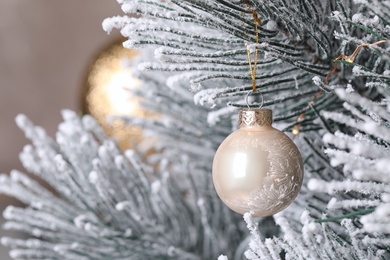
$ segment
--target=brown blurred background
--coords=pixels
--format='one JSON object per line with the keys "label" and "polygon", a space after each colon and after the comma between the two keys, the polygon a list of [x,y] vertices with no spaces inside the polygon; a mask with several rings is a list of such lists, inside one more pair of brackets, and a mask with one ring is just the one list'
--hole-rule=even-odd
{"label": "brown blurred background", "polygon": [[[117,31],[108,36],[102,29],[101,24],[104,18],[122,14],[120,7],[115,0],[0,0],[0,173],[8,173],[12,169],[24,170],[19,162],[18,155],[28,141],[14,123],[15,116],[20,113],[24,113],[36,124],[45,128],[52,137],[61,119],[60,111],[65,108],[80,111],[80,104],[83,82],[86,76],[88,65],[105,46],[119,37]],[[0,196],[0,208],[1,212],[7,205],[17,203],[5,196]],[[8,260],[8,250],[0,245],[0,260]],[[0,235],[9,234],[1,229]]]}

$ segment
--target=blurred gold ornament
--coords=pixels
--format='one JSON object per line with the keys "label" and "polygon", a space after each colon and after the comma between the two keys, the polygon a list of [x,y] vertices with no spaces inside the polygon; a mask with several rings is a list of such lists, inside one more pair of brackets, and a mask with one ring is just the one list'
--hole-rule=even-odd
{"label": "blurred gold ornament", "polygon": [[123,116],[150,117],[151,113],[146,111],[140,107],[140,98],[132,94],[130,91],[140,87],[140,80],[132,75],[130,67],[123,63],[130,62],[139,54],[136,51],[127,49],[122,46],[122,40],[115,42],[103,50],[90,65],[85,82],[85,88],[82,101],[83,109],[83,113],[89,113],[101,124],[107,135],[115,139],[122,150],[130,148],[141,141],[142,129],[138,127],[126,125],[122,120],[116,119],[109,121],[109,116]]}

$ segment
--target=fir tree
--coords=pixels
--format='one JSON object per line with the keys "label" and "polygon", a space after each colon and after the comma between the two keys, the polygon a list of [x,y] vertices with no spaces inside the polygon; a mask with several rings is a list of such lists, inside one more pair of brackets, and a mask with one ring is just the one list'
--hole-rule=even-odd
{"label": "fir tree", "polygon": [[[390,169],[390,91],[390,50],[388,42],[390,35],[390,2],[375,0],[260,0],[165,0],[119,0],[123,11],[130,15],[106,19],[102,24],[106,32],[118,27],[127,39],[125,47],[139,49],[140,57],[134,66],[144,85],[135,94],[142,96],[144,107],[161,115],[158,119],[121,118],[127,123],[147,129],[147,136],[158,136],[157,153],[145,158],[135,150],[122,153],[113,141],[106,137],[93,119],[87,115],[80,119],[74,112],[63,111],[64,121],[60,126],[55,141],[21,115],[16,120],[34,145],[27,145],[20,156],[25,168],[51,185],[56,194],[51,193],[21,172],[14,171],[1,177],[0,191],[25,203],[25,208],[8,207],[4,212],[6,229],[18,230],[32,236],[25,240],[2,237],[2,244],[12,247],[11,256],[16,259],[217,259],[306,259],[388,259],[390,240]],[[304,158],[305,178],[300,195],[290,207],[270,218],[255,218],[248,212],[242,217],[225,207],[216,195],[211,179],[211,168],[213,156],[219,144],[236,126],[237,108],[245,106],[244,97],[252,89],[247,50],[259,53],[256,65],[256,87],[264,97],[264,106],[273,109],[276,127],[286,132],[294,132],[296,142]]]}

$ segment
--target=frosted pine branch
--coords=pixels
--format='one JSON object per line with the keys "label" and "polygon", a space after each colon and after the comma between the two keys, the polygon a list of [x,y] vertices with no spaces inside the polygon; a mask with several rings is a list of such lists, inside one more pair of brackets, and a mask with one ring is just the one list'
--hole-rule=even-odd
{"label": "frosted pine branch", "polygon": [[[2,243],[13,248],[10,254],[15,258],[29,258],[93,259],[156,258],[189,259],[215,258],[222,252],[229,253],[231,245],[237,243],[242,232],[232,225],[228,230],[221,229],[236,217],[229,212],[222,210],[227,223],[215,223],[210,216],[221,214],[221,202],[214,199],[197,205],[179,195],[184,187],[189,193],[189,198],[215,197],[216,194],[202,188],[209,181],[207,176],[197,178],[197,183],[191,182],[185,186],[178,185],[174,179],[175,170],[162,167],[161,172],[157,172],[140,161],[135,152],[128,151],[123,155],[113,141],[102,135],[102,131],[90,117],[86,116],[80,120],[74,112],[63,111],[64,122],[60,125],[56,143],[47,137],[42,129],[34,126],[25,116],[18,116],[18,123],[32,140],[34,145],[25,150],[21,156],[24,166],[52,185],[58,195],[53,194],[25,174],[14,170],[10,176],[1,175],[0,192],[18,199],[27,205],[27,208],[8,207],[3,214],[6,221],[4,228],[21,231],[37,239],[19,240],[8,238],[2,238]],[[187,176],[192,179],[194,170],[187,168]],[[209,241],[209,247],[205,246],[204,241]]]}
{"label": "frosted pine branch", "polygon": [[[125,15],[106,19],[102,25],[107,32],[118,28],[127,39],[123,46],[138,49],[140,55],[132,70],[144,85],[134,93],[143,97],[142,106],[161,115],[155,119],[122,118],[126,123],[142,126],[146,138],[156,138],[155,154],[145,158],[134,151],[121,152],[88,115],[81,118],[69,111],[63,113],[64,119],[54,141],[22,115],[17,118],[18,124],[32,141],[22,152],[20,157],[26,169],[48,183],[57,194],[52,194],[25,174],[16,171],[0,177],[0,192],[19,199],[26,204],[26,208],[8,207],[4,213],[6,219],[5,228],[27,233],[32,239],[1,238],[2,243],[12,248],[11,256],[15,258],[86,259],[217,259],[241,259],[245,256],[250,259],[387,259],[389,242],[389,146],[389,44],[365,47],[353,62],[337,62],[337,69],[326,85],[322,81],[332,68],[334,59],[341,54],[351,55],[357,45],[389,38],[388,1],[294,1],[290,0],[238,1],[212,0],[160,1],[119,0]],[[249,212],[244,216],[250,236],[243,230],[241,218],[224,207],[214,191],[210,176],[213,153],[223,139],[236,127],[237,107],[246,107],[244,97],[251,87],[246,43],[251,52],[258,50],[256,85],[264,97],[264,105],[273,109],[276,127],[289,131],[297,124],[297,118],[303,113],[299,136],[294,140],[299,146],[305,162],[305,182],[297,199],[289,208],[272,218],[253,219]],[[259,44],[255,44],[254,20],[249,4],[263,22],[259,27]],[[250,100],[251,105],[259,105],[259,96],[253,95]],[[313,95],[324,89],[324,94],[313,100]]]}
{"label": "frosted pine branch", "polygon": [[[324,76],[329,68],[326,64],[312,63],[304,51],[304,46],[294,45],[284,32],[278,26],[273,17],[269,17],[267,10],[269,4],[274,7],[273,3],[266,3],[261,7],[253,2],[253,6],[265,22],[259,29],[261,43],[257,45],[252,44],[254,40],[252,15],[248,11],[246,6],[239,2],[215,1],[172,1],[168,3],[156,1],[148,2],[128,1],[123,3],[123,10],[128,13],[138,13],[143,17],[135,19],[125,16],[123,20],[118,17],[106,19],[103,25],[108,32],[113,28],[120,28],[123,35],[130,38],[129,43],[124,43],[126,47],[150,45],[156,46],[155,51],[155,60],[150,62],[141,64],[142,69],[179,72],[177,71],[204,71],[203,76],[190,79],[191,84],[198,86],[193,90],[216,89],[219,80],[223,79],[230,83],[225,86],[232,90],[232,94],[236,93],[235,88],[250,79],[246,56],[245,43],[249,41],[251,48],[259,48],[260,54],[257,70],[261,76],[257,78],[258,88],[267,93],[266,87],[272,85],[280,94],[294,90],[296,86],[310,87],[305,84],[306,78],[293,76],[297,69]],[[224,96],[216,96],[210,98],[204,97],[209,100],[222,99],[214,104],[218,107]],[[324,42],[315,36],[320,46],[327,52]],[[281,74],[274,72],[278,71],[289,74],[285,76],[285,81],[279,79]],[[284,83],[291,78],[296,78],[292,85],[288,86]],[[211,70],[223,70],[227,73],[210,73]],[[281,107],[291,102],[285,99],[281,102]],[[270,106],[274,105],[282,101],[277,101],[266,104]],[[273,99],[273,95],[269,94],[266,99]],[[309,6],[315,10],[314,5]],[[290,7],[295,8],[294,3]],[[295,24],[299,20],[293,20]],[[301,36],[308,32],[302,32]],[[156,60],[160,61],[157,66]],[[218,46],[217,51],[214,46]],[[238,104],[234,102],[228,104]]]}
{"label": "frosted pine branch", "polygon": [[[286,130],[292,130],[298,116],[305,112],[305,118],[300,128],[301,137],[297,141],[305,157],[307,180],[312,179],[303,190],[295,205],[283,212],[284,217],[277,220],[283,231],[277,237],[260,240],[255,235],[245,256],[251,259],[265,258],[277,259],[280,254],[286,254],[292,259],[298,259],[302,256],[315,259],[340,258],[379,257],[384,253],[374,246],[372,250],[361,243],[362,235],[358,237],[355,244],[345,240],[340,246],[341,237],[349,236],[352,231],[339,223],[351,213],[357,213],[351,217],[359,219],[359,210],[378,206],[383,202],[375,196],[387,191],[386,183],[375,183],[386,179],[372,173],[364,174],[379,162],[375,158],[387,155],[386,145],[369,141],[368,134],[387,142],[386,109],[384,105],[376,106],[377,96],[367,88],[380,87],[385,95],[388,61],[384,57],[388,51],[386,45],[370,48],[360,53],[353,64],[337,63],[339,70],[331,77],[328,85],[323,84],[324,77],[333,68],[332,60],[342,53],[349,56],[356,45],[377,37],[387,37],[386,20],[374,20],[382,4],[375,1],[376,10],[362,10],[358,2],[305,1],[298,3],[291,1],[249,1],[264,24],[260,28],[260,44],[254,44],[253,18],[246,5],[240,1],[187,1],[153,2],[125,1],[124,8],[127,13],[135,12],[142,16],[139,20],[118,22],[118,18],[112,18],[113,28],[121,23],[121,33],[130,39],[124,46],[140,48],[141,56],[140,67],[153,70],[139,72],[145,84],[138,93],[142,96],[149,96],[148,106],[162,111],[164,115],[181,121],[180,108],[190,120],[183,120],[182,129],[165,124],[166,119],[154,123],[190,134],[189,138],[181,137],[185,145],[177,146],[171,145],[174,136],[181,136],[151,125],[149,134],[154,134],[167,144],[161,155],[172,160],[192,145],[195,138],[207,138],[211,152],[235,125],[236,116],[234,108],[225,106],[247,107],[242,98],[251,88],[249,70],[245,70],[247,59],[244,47],[247,41],[252,54],[256,47],[259,52],[256,86],[263,94],[266,106],[274,109],[275,119]],[[333,89],[344,88],[372,97],[371,101],[358,100],[343,106],[341,93],[334,94]],[[357,75],[351,67],[357,64],[370,74]],[[154,57],[150,57],[142,50],[145,45],[154,49]],[[359,12],[373,20],[364,24],[358,16],[353,16]],[[321,89],[327,92],[312,102],[311,98]],[[337,201],[332,209],[325,209],[333,196]],[[292,241],[293,234],[303,234],[305,239]],[[206,172],[210,172],[209,166],[194,162]],[[151,84],[149,79],[161,79],[161,85]],[[202,129],[203,135],[193,135],[192,129]],[[201,154],[190,152],[192,158],[202,160]],[[308,208],[304,220],[298,221],[304,208]],[[163,89],[169,89],[174,96],[168,97]],[[355,251],[356,243],[363,249],[359,252]],[[356,104],[363,104],[365,109],[355,108]],[[313,189],[317,181],[322,189]],[[323,141],[329,145],[325,151]],[[104,24],[110,24],[111,19],[107,19]],[[255,96],[251,103],[257,105]],[[325,109],[332,112],[320,113]],[[362,232],[369,237],[373,234]],[[378,169],[378,173],[382,173],[383,168]],[[317,220],[325,221],[320,225]]]}

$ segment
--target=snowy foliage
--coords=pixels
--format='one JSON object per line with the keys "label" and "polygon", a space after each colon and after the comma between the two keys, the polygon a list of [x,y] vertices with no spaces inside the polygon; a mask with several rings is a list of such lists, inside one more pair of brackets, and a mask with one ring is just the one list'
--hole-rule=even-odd
{"label": "snowy foliage", "polygon": [[[237,223],[237,216],[231,215],[218,199],[210,184],[210,176],[200,174],[198,170],[189,163],[186,155],[181,156],[180,170],[191,183],[185,191],[185,197],[172,174],[162,164],[157,171],[142,163],[136,152],[130,150],[123,154],[112,140],[105,137],[102,130],[90,116],[85,116],[81,119],[73,112],[63,111],[64,122],[59,126],[55,142],[49,138],[41,128],[35,126],[23,115],[17,116],[17,122],[34,145],[27,145],[20,156],[25,168],[47,182],[55,190],[56,194],[51,193],[37,182],[21,172],[13,171],[10,176],[2,175],[0,189],[2,193],[15,197],[28,206],[25,208],[7,207],[3,214],[6,220],[4,228],[21,231],[33,237],[26,240],[2,237],[2,244],[13,248],[10,253],[13,258],[20,259],[176,259],[209,259],[215,257],[221,252],[232,252],[240,241],[243,231]],[[218,221],[214,220],[219,214]]]}
{"label": "snowy foliage", "polygon": [[[22,173],[16,172],[1,178],[0,191],[26,203],[26,208],[9,207],[3,214],[8,220],[4,228],[20,230],[35,238],[24,240],[3,238],[1,242],[14,248],[11,253],[14,258],[93,259],[218,259],[376,259],[388,259],[390,242],[390,172],[388,166],[390,162],[390,51],[388,43],[363,47],[353,62],[335,61],[338,69],[326,85],[323,80],[333,67],[333,60],[341,54],[351,55],[358,45],[390,39],[390,1],[358,0],[260,0],[210,0],[120,0],[121,8],[128,16],[107,18],[102,25],[107,32],[117,27],[127,39],[123,46],[138,49],[141,55],[133,66],[144,86],[135,93],[144,97],[143,106],[162,115],[156,119],[123,118],[127,123],[141,125],[147,136],[159,136],[155,154],[144,158],[136,152],[121,153],[87,115],[81,121],[71,112],[64,112],[65,122],[60,126],[56,142],[50,140],[41,129],[33,126],[23,117],[18,118],[19,125],[33,141],[33,146],[28,145],[21,154],[21,159],[27,169],[50,184],[57,194],[51,194]],[[243,216],[250,234],[245,231],[241,217],[227,209],[216,196],[210,177],[214,152],[222,140],[236,127],[237,107],[245,106],[244,95],[252,88],[246,52],[247,48],[259,50],[256,83],[264,98],[264,106],[273,108],[275,126],[289,132],[297,123],[297,116],[305,113],[296,142],[302,153],[305,165],[305,180],[300,195],[290,207],[271,218],[254,219],[249,212]],[[249,5],[263,22],[259,29],[260,44],[255,44],[254,19]],[[313,101],[312,97],[321,90],[322,94]],[[256,95],[250,103],[256,105]]]}

